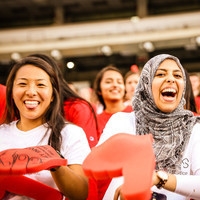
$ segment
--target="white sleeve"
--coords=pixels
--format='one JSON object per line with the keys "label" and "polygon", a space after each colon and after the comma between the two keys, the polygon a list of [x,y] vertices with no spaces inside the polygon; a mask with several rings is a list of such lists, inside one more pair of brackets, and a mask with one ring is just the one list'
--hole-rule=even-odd
{"label": "white sleeve", "polygon": [[63,130],[62,131],[62,139],[61,154],[67,159],[68,165],[73,164],[82,164],[84,160],[86,157],[90,152],[91,151],[87,140],[86,135],[82,128],[72,124],[67,124]]}
{"label": "white sleeve", "polygon": [[200,199],[200,161],[199,157],[200,153],[200,147],[199,149],[200,143],[200,131],[199,133],[200,128],[200,124],[196,124],[193,129],[191,137],[188,145],[190,150],[189,153],[190,160],[191,164],[191,170],[190,168],[191,174],[192,175],[176,175],[177,180],[177,184],[175,192],[177,193],[193,199]]}
{"label": "white sleeve", "polygon": [[200,175],[177,175],[176,174],[177,184],[175,192],[184,196],[189,197],[193,199],[200,199]]}

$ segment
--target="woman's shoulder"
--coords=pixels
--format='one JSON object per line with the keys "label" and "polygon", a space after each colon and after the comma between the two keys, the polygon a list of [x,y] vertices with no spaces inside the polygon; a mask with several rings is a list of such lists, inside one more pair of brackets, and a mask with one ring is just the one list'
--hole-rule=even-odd
{"label": "woman's shoulder", "polygon": [[98,145],[102,143],[112,136],[118,133],[128,133],[134,135],[135,133],[135,115],[133,111],[131,112],[120,112],[113,114],[107,123],[99,140]]}
{"label": "woman's shoulder", "polygon": [[199,133],[200,127],[200,122],[196,123],[193,127],[192,132],[190,139],[191,140],[189,141],[200,142],[200,131]]}
{"label": "woman's shoulder", "polygon": [[66,137],[70,137],[74,135],[75,136],[82,135],[84,133],[85,136],[85,133],[82,127],[79,126],[75,124],[70,122],[66,122],[66,123],[61,132],[62,135]]}
{"label": "woman's shoulder", "polygon": [[62,131],[70,130],[73,131],[73,130],[78,131],[76,130],[80,131],[83,130],[82,127],[79,126],[75,124],[70,122],[66,122],[64,127],[63,127]]}
{"label": "woman's shoulder", "polygon": [[16,125],[17,121],[13,121],[8,124],[1,124],[0,127],[0,131],[4,130],[4,131],[12,129],[15,127],[16,127]]}
{"label": "woman's shoulder", "polygon": [[131,121],[135,119],[135,115],[134,111],[130,111],[132,112],[118,112],[112,115],[110,119],[111,120],[119,120],[126,121],[129,120],[127,121],[131,120]]}
{"label": "woman's shoulder", "polygon": [[[199,129],[200,130],[200,119],[199,119],[199,122],[196,123],[193,128],[192,133],[198,133],[200,135]],[[200,118],[200,117],[199,117]]]}
{"label": "woman's shoulder", "polygon": [[107,122],[106,126],[113,127],[115,127],[115,129],[120,130],[124,132],[125,132],[131,129],[132,130],[135,125],[135,114],[132,110],[132,112],[118,112],[112,115],[108,122]]}
{"label": "woman's shoulder", "polygon": [[62,145],[64,149],[69,148],[73,146],[74,146],[73,148],[77,147],[84,148],[82,149],[86,148],[86,150],[90,149],[84,130],[80,127],[74,124],[70,123],[66,123],[66,124],[62,130],[61,132],[62,138]]}

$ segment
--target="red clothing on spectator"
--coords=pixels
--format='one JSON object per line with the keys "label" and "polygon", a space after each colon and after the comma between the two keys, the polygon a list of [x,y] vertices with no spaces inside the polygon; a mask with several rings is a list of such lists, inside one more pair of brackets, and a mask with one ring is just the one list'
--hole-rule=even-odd
{"label": "red clothing on spectator", "polygon": [[96,124],[95,119],[91,110],[91,109],[87,103],[81,100],[71,101],[69,100],[64,102],[64,115],[67,120],[81,127],[82,127],[86,134],[88,141],[89,144],[91,148],[95,146],[97,143],[98,142],[97,137],[97,128]]}
{"label": "red clothing on spectator", "polygon": [[196,96],[195,98],[196,108],[197,106],[197,111],[200,115],[200,96]]}
{"label": "red clothing on spectator", "polygon": [[[104,110],[103,112],[97,115],[98,126],[99,130],[98,133],[99,133],[98,138],[99,140],[100,135],[101,135],[104,128],[106,124],[110,118],[113,114],[112,113],[108,113]],[[133,111],[133,110],[132,106],[128,105],[130,106],[125,106],[127,107],[123,110],[121,111],[124,112],[129,112]]]}
{"label": "red clothing on spectator", "polygon": [[1,84],[0,85],[0,123],[2,119],[2,118],[6,105],[6,86],[5,86]]}

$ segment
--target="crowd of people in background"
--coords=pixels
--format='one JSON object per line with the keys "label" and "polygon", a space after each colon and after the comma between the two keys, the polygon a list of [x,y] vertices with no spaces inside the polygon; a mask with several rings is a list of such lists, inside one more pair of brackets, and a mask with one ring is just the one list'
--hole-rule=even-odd
{"label": "crowd of people in background", "polygon": [[[81,165],[92,149],[106,141],[110,136],[122,132],[133,134],[145,134],[152,133],[155,140],[154,148],[156,152],[156,170],[167,170],[169,180],[161,192],[171,199],[185,199],[185,195],[193,199],[200,199],[200,192],[191,192],[199,188],[188,187],[184,177],[180,175],[182,154],[189,160],[186,172],[188,178],[192,175],[200,175],[200,163],[196,161],[199,154],[196,146],[191,150],[191,145],[200,145],[199,137],[195,135],[199,126],[200,104],[200,73],[189,73],[180,63],[177,57],[164,54],[151,59],[143,66],[139,67],[135,64],[127,67],[127,71],[124,75],[115,65],[103,66],[94,79],[93,86],[83,93],[76,88],[72,82],[67,82],[55,60],[49,56],[37,53],[25,57],[15,63],[8,77],[6,85],[0,84],[0,128],[0,151],[11,148],[24,148],[30,146],[49,145],[60,152],[68,161],[67,166],[60,166],[55,169],[27,176],[27,177],[39,180],[61,191],[64,196],[70,199],[105,200],[111,200],[110,195],[124,199],[120,191],[120,187],[123,182],[119,181],[116,187],[112,180],[95,180],[89,179],[85,176]],[[153,185],[157,185],[160,180],[155,173],[153,177]],[[5,199],[11,199],[20,194],[7,193]],[[166,142],[160,136],[164,134],[161,129],[166,130]],[[199,181],[191,178],[191,183],[200,186]],[[173,143],[173,147],[165,145],[165,142],[169,144]],[[159,155],[159,148],[164,150]],[[176,135],[172,137],[172,129]],[[162,97],[157,93],[161,91]],[[193,132],[193,126],[197,127]],[[154,188],[154,192],[160,192]],[[162,103],[167,100],[168,104]],[[193,152],[194,158],[190,157]],[[175,106],[170,107],[174,102]]]}

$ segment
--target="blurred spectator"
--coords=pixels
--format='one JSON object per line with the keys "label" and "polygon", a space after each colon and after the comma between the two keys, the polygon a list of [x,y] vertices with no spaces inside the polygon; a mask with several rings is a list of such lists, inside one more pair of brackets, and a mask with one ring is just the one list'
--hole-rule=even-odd
{"label": "blurred spectator", "polygon": [[99,130],[99,134],[101,134],[107,122],[112,115],[113,114],[120,111],[127,112],[131,112],[132,110],[132,106],[125,106],[124,103],[125,88],[123,76],[120,70],[116,67],[112,65],[103,68],[96,76],[94,83],[94,90],[99,102],[102,104],[103,108],[103,112],[97,115],[97,118]]}
{"label": "blurred spectator", "polygon": [[190,73],[189,76],[191,81],[193,92],[194,95],[197,108],[197,112],[200,113],[200,75],[197,73]]}
{"label": "blurred spectator", "polygon": [[185,71],[187,85],[186,83],[185,101],[186,99],[185,109],[192,111],[195,114],[193,115],[198,115],[197,112],[196,104],[192,88],[192,85],[190,79],[189,74],[186,69],[184,69]]}
{"label": "blurred spectator", "polygon": [[132,103],[132,98],[134,94],[136,86],[138,82],[140,74],[140,71],[137,65],[133,65],[129,68],[131,69],[126,73],[124,77],[125,87],[126,92],[125,95],[125,105],[131,105]]}

